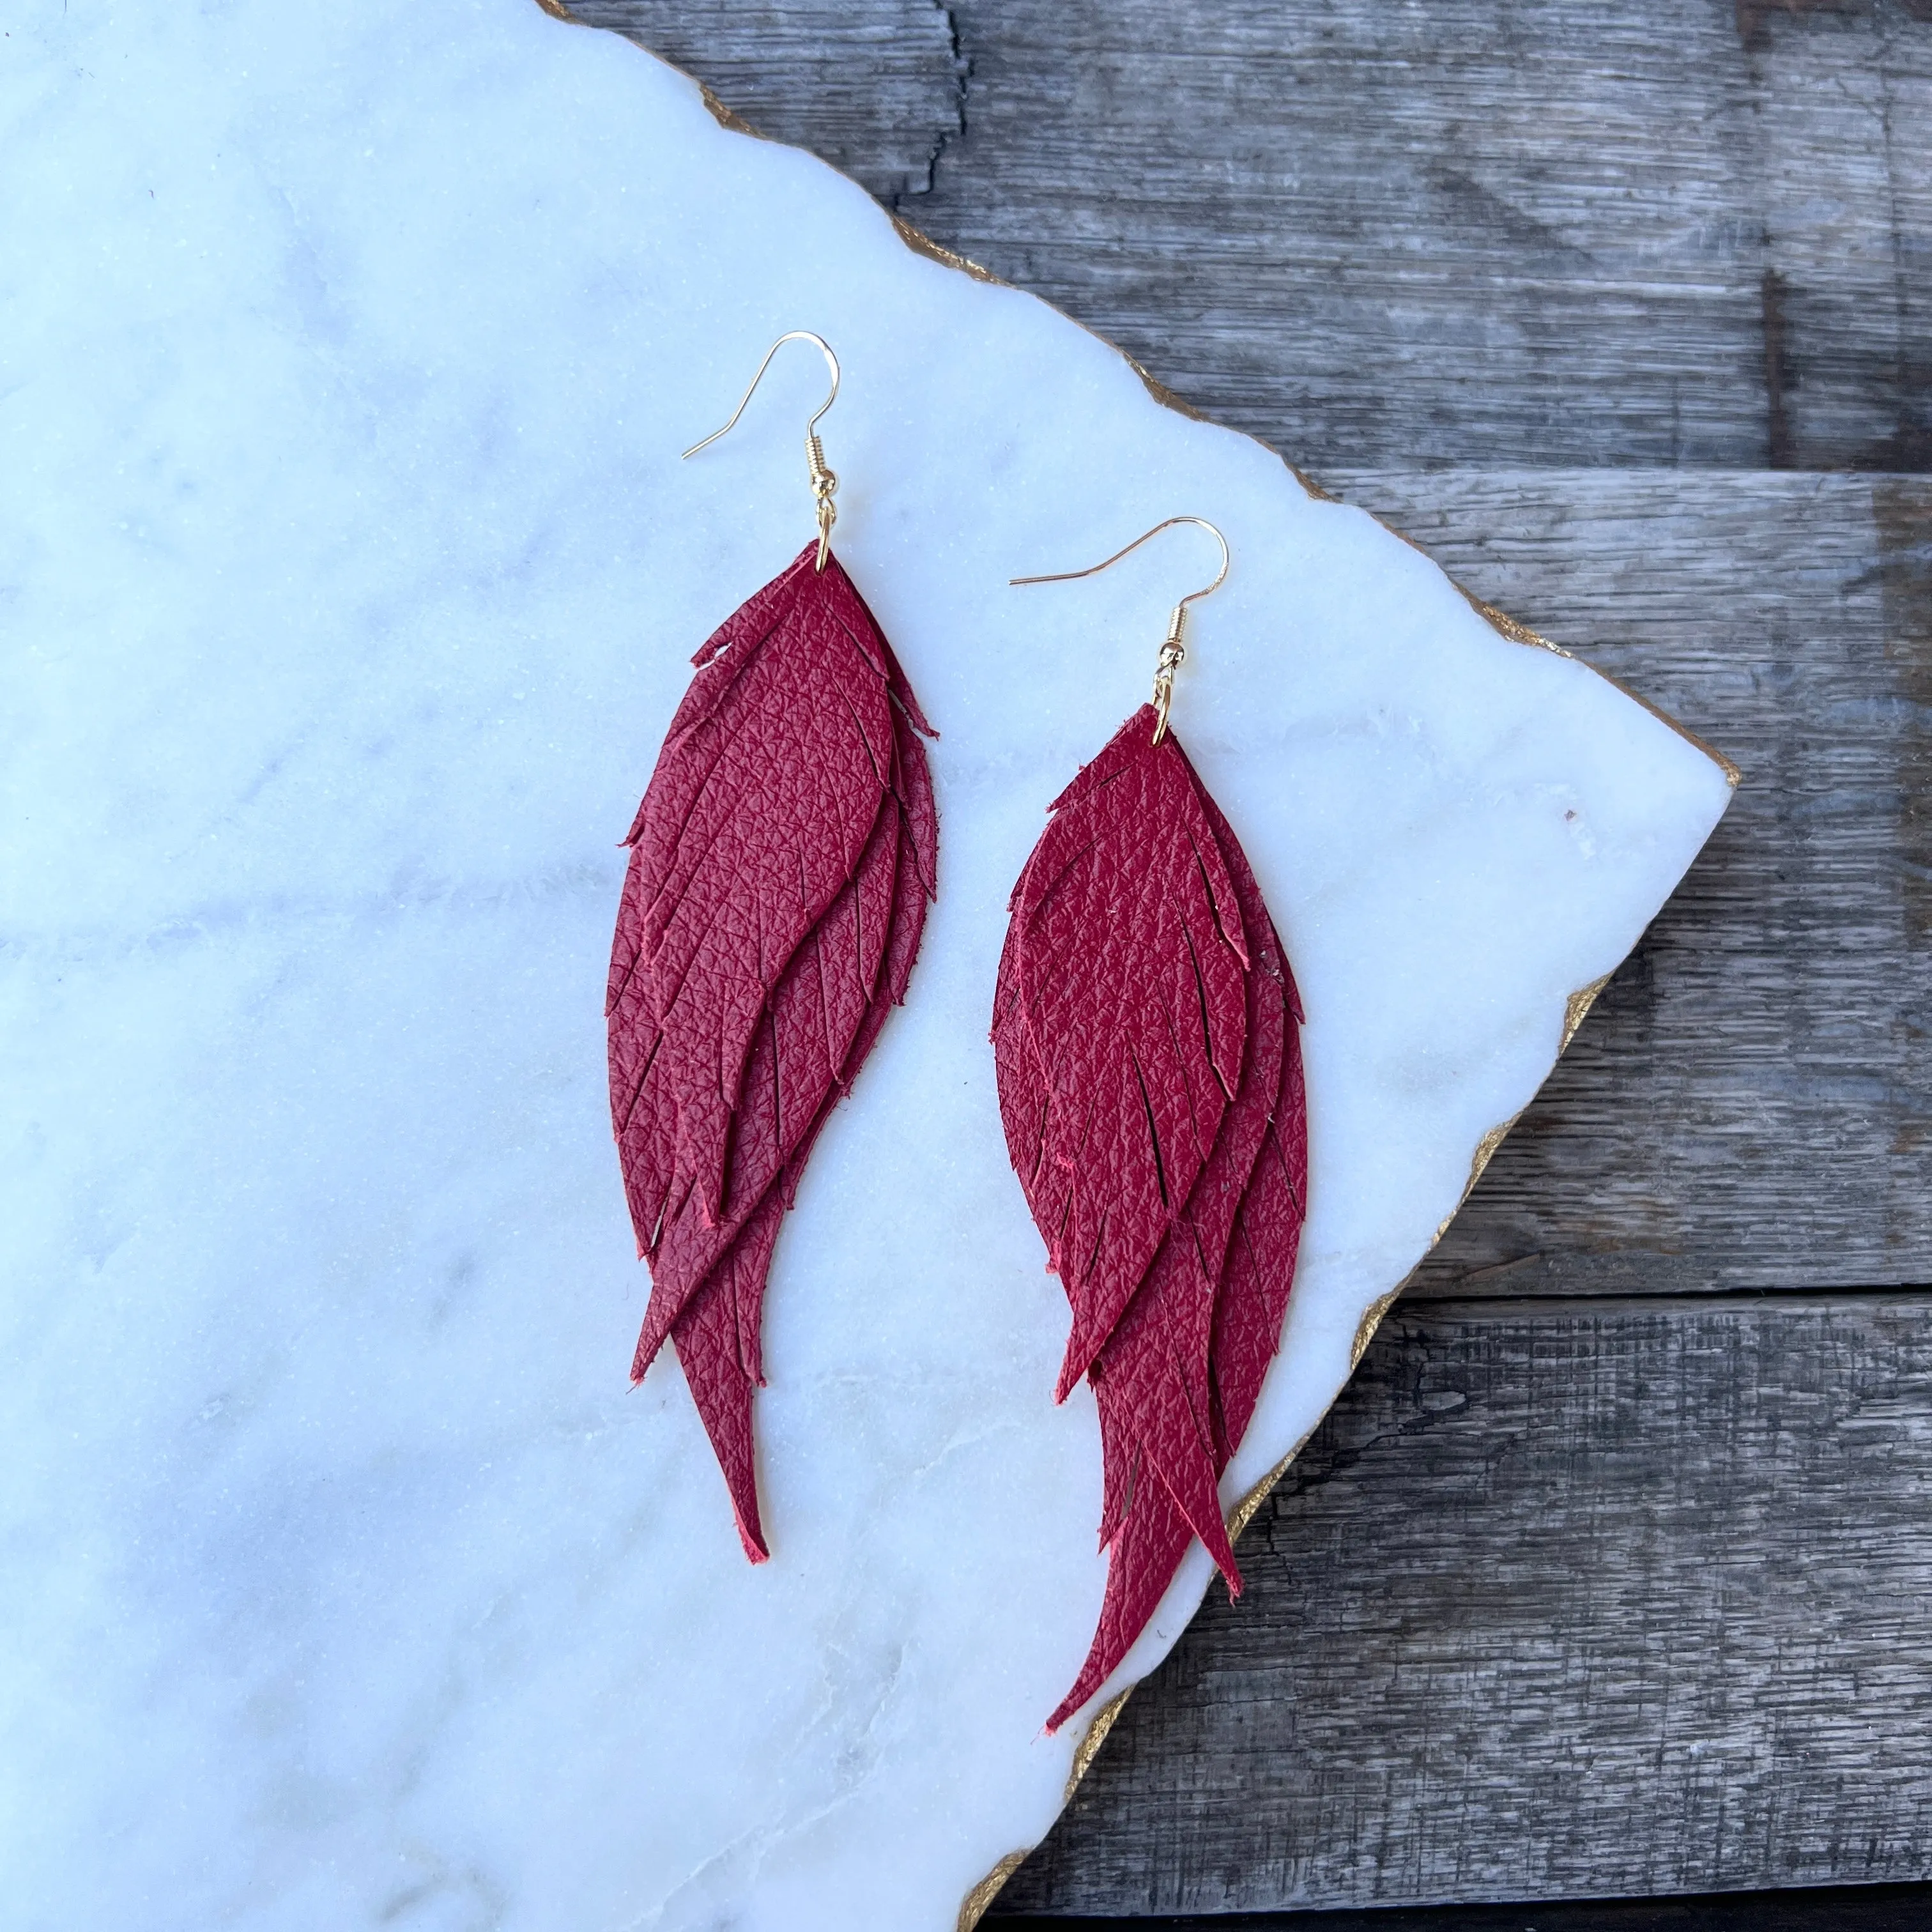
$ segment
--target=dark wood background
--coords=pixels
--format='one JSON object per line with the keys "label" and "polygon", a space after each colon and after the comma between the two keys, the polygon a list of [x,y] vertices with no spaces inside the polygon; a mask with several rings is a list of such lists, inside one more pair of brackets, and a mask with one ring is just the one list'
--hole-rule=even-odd
{"label": "dark wood background", "polygon": [[[1932,1878],[1932,0],[574,0],[578,18],[625,31],[697,75],[760,130],[819,152],[927,234],[1099,329],[1192,405],[1268,440],[1322,484],[1411,534],[1472,591],[1627,680],[1734,758],[1747,774],[1733,812],[1596,1009],[1244,1545],[1250,1593],[1234,1610],[1216,1593],[1168,1665],[1133,1698],[1060,1824],[1010,1883],[996,1911],[1108,1917],[1868,1885]],[[1932,1900],[1884,1888],[1865,1894],[1871,1925],[1932,1923]],[[1847,1925],[1846,1896],[1792,1891],[1778,1923]]]}

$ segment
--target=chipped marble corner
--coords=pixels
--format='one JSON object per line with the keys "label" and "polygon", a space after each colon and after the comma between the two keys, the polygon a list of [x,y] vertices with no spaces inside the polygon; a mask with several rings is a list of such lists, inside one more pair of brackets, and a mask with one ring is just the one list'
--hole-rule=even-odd
{"label": "chipped marble corner", "polygon": [[[1480,617],[1505,640],[1586,664],[1585,668],[1634,702],[1695,749],[1718,765],[1732,790],[1738,787],[1742,776],[1740,768],[1724,754],[1620,679],[1591,663],[1489,603],[1452,578],[1449,583]],[[1372,520],[1421,555],[1429,554],[1422,544],[1371,511]],[[1322,501],[1342,501],[1321,488],[1292,463],[1288,466],[1306,490]]]}
{"label": "chipped marble corner", "polygon": [[1569,994],[1566,1002],[1564,1018],[1558,1052],[1559,1056],[1568,1048],[1598,997],[1606,987],[1613,975],[1607,973]]}
{"label": "chipped marble corner", "polygon": [[[696,80],[703,104],[717,123],[725,130],[764,142],[770,138],[721,99],[706,82]],[[538,3],[549,10],[551,0],[538,0]]]}
{"label": "chipped marble corner", "polygon": [[973,1932],[1000,1891],[1021,1865],[1028,1855],[1025,1851],[1016,1851],[1004,1856],[988,1874],[971,1888],[962,1902],[956,1923],[956,1932]]}

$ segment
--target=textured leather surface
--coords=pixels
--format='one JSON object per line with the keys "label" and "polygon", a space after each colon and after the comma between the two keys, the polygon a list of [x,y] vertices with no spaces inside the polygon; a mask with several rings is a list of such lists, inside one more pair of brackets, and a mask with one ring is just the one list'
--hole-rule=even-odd
{"label": "textured leather surface", "polygon": [[1049,1094],[1040,1218],[1053,1262],[1073,1301],[1074,1322],[1056,1396],[1064,1400],[1115,1325],[1198,1176],[1240,1076],[1245,1044],[1246,943],[1231,881],[1185,759],[1140,742],[1130,722],[1053,803],[1049,824],[1023,873],[1012,912],[1023,934],[1016,968]]}
{"label": "textured leather surface", "polygon": [[1298,997],[1278,937],[1241,848],[1172,733],[1155,747],[1152,707],[1143,707],[1064,791],[1015,890],[995,994],[992,1038],[1008,1150],[1073,1312],[1056,1400],[1087,1373],[1099,1406],[1104,1461],[1101,1543],[1110,1559],[1100,1622],[1078,1679],[1047,1724],[1054,1730],[1093,1695],[1144,1629],[1195,1535],[1200,1536],[1238,1594],[1240,1585],[1216,1486],[1252,1415],[1267,1366],[1277,1348],[1304,1214],[1306,1152]]}
{"label": "textured leather surface", "polygon": [[884,637],[835,556],[815,571],[815,542],[734,614],[704,646],[627,839],[632,854],[619,910],[607,1000],[612,1114],[634,1229],[653,1279],[632,1378],[671,1340],[725,1476],[747,1556],[764,1560],[751,1418],[752,1390],[761,1384],[761,1302],[779,1228],[818,1131],[854,1079],[891,1006],[902,1000],[936,882],[937,820],[921,733],[931,734]]}

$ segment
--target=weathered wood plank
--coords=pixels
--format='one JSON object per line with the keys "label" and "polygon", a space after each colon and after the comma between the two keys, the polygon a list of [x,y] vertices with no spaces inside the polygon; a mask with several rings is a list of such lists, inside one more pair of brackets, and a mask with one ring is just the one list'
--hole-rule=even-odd
{"label": "weathered wood plank", "polygon": [[1124,1914],[1684,1892],[1932,1876],[1932,1633],[1924,1611],[1932,1574],[1932,1297],[1441,1304],[1398,1309],[1345,1395],[1243,1542],[1248,1594],[1232,1609],[1216,1590],[1164,1670],[1134,1696],[1058,1827],[1007,1888],[1006,1909]]}
{"label": "weathered wood plank", "polygon": [[1310,463],[1549,465],[1620,464],[1926,469],[1932,456],[1932,10],[1921,0],[1448,0],[1427,8],[1341,0],[1262,10],[1192,0],[800,0],[741,8],[719,0],[584,0],[580,16],[622,27],[697,73],[754,122],[845,166],[936,239],[1059,304],[1120,344],[1193,404]]}
{"label": "weathered wood plank", "polygon": [[[1910,1884],[1798,1888],[1671,1898],[1378,1910],[1371,1920],[1352,1910],[1136,1918],[1136,1932],[1922,1932],[1932,1922],[1932,1886]],[[1081,1928],[1120,1925],[1119,1919],[1027,1913],[1000,1920],[998,1932],[1081,1932]]]}
{"label": "weathered wood plank", "polygon": [[1333,472],[1321,480],[1410,534],[1468,587],[1625,680],[1726,750],[1746,773],[1735,805],[1691,874],[1609,988],[1411,1292],[1624,1292],[1932,1282],[1932,484],[1914,478],[1632,472]]}

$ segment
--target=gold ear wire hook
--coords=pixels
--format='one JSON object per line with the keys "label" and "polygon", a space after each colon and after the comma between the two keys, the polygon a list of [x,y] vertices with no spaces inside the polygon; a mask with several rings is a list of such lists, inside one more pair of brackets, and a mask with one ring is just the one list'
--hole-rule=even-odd
{"label": "gold ear wire hook", "polygon": [[817,426],[836,400],[841,372],[836,356],[824,338],[810,331],[795,330],[781,335],[766,352],[745,393],[726,424],[682,453],[685,460],[726,435],[738,422],[778,349],[794,339],[812,342],[823,352],[831,376],[831,386],[826,399],[807,422],[806,448],[819,530],[819,542],[814,568],[822,572],[826,559],[830,535],[837,515],[833,500],[838,480],[826,464]]}
{"label": "gold ear wire hook", "polygon": [[1174,672],[1186,658],[1184,632],[1188,605],[1210,595],[1224,582],[1229,568],[1230,550],[1225,536],[1214,524],[1200,517],[1182,515],[1168,518],[1140,536],[1113,555],[1091,567],[1076,572],[1017,577],[1009,580],[1014,586],[1072,580],[1094,575],[1111,567],[1162,531],[1181,524],[1192,524],[1210,532],[1220,548],[1221,562],[1218,573],[1209,584],[1183,597],[1172,611],[1166,637],[1158,656],[1154,683],[1153,701],[1157,716],[1153,742],[1158,746],[1166,734]]}

